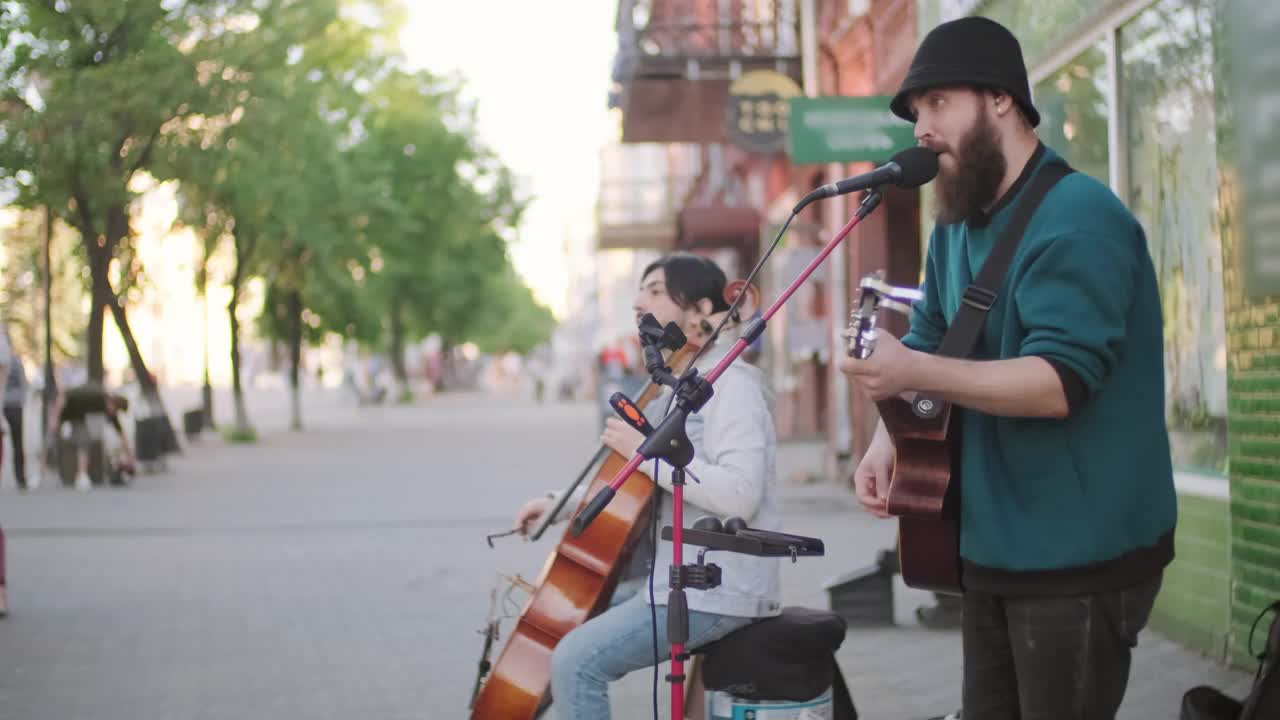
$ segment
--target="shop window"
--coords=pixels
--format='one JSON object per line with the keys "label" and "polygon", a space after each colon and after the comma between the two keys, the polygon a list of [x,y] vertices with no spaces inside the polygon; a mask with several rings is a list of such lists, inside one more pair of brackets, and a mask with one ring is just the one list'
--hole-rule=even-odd
{"label": "shop window", "polygon": [[1053,51],[1063,38],[1071,36],[1097,10],[1105,4],[1108,0],[991,0],[978,3],[978,14],[995,20],[1011,30],[1019,40],[1023,49],[1024,59],[1029,67],[1034,67],[1044,60],[1044,55]]}
{"label": "shop window", "polygon": [[1226,351],[1221,240],[1218,227],[1217,165],[1212,34],[1214,6],[1213,0],[1160,0],[1119,28],[1120,117],[1123,124],[1127,169],[1126,202],[1144,225],[1160,284],[1165,322],[1165,361],[1168,421],[1175,465],[1184,470],[1225,474],[1227,410]]}
{"label": "shop window", "polygon": [[1045,143],[1060,154],[1077,170],[1090,174],[1105,184],[1109,184],[1109,146],[1108,131],[1110,112],[1108,97],[1109,76],[1104,40],[1087,49],[1033,87],[1033,101],[1042,117],[1038,133]]}

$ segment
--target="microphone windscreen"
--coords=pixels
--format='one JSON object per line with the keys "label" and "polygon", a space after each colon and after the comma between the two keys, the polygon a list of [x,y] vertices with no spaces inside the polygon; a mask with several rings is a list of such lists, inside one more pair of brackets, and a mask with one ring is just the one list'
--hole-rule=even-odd
{"label": "microphone windscreen", "polygon": [[902,177],[896,184],[900,187],[909,189],[918,187],[927,183],[934,179],[939,169],[938,157],[934,151],[922,146],[916,146],[904,150],[896,154],[891,160],[900,166],[902,170]]}

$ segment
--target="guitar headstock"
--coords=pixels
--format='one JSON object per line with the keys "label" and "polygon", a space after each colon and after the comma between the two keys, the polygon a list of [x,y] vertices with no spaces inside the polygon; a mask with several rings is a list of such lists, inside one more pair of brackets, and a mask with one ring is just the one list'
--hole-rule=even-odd
{"label": "guitar headstock", "polygon": [[874,349],[877,333],[878,313],[881,297],[876,291],[868,289],[868,281],[873,279],[877,280],[884,275],[882,270],[863,278],[850,314],[847,329],[841,334],[847,340],[846,353],[849,357],[864,359],[870,356]]}
{"label": "guitar headstock", "polygon": [[880,308],[890,309],[907,315],[911,314],[911,303],[922,299],[923,295],[919,290],[912,288],[895,287],[884,282],[884,271],[880,270],[863,277],[859,285],[857,298],[851,311],[849,324],[843,335],[847,341],[846,353],[851,357],[862,359],[869,357],[874,350],[878,332],[877,327]]}

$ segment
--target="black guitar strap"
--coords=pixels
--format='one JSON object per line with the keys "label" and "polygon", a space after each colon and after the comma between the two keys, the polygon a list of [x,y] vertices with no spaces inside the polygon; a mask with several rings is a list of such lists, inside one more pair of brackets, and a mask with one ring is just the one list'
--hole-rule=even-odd
{"label": "black guitar strap", "polygon": [[[995,304],[999,296],[996,290],[1004,287],[1009,266],[1031,219],[1043,199],[1056,183],[1075,171],[1064,162],[1051,162],[1036,173],[1019,202],[1009,223],[997,239],[990,254],[973,282],[965,289],[962,303],[940,344],[936,354],[958,358],[969,357],[976,345],[988,312]],[[915,414],[925,417],[936,415],[942,405],[925,394],[917,395],[914,405]]]}

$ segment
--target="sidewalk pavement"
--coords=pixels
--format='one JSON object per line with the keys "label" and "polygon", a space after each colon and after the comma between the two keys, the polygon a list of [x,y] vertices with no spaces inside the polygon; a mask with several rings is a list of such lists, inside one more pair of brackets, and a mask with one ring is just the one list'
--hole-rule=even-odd
{"label": "sidewalk pavement", "polygon": [[[469,688],[486,594],[496,571],[536,576],[549,544],[510,542],[490,551],[481,535],[508,526],[511,503],[556,483],[593,449],[597,418],[590,406],[526,406],[490,399],[444,398],[416,407],[351,408],[335,395],[308,400],[308,433],[287,434],[283,398],[256,393],[263,439],[258,446],[234,448],[212,437],[194,445],[165,473],[141,476],[130,490],[77,493],[51,486],[19,499],[8,487],[0,491],[0,520],[8,533],[15,612],[0,628],[0,718],[60,718],[271,717],[419,717],[426,707],[453,718]],[[941,715],[959,706],[962,665],[958,632],[921,629],[912,612],[931,595],[907,588],[896,581],[894,627],[850,630],[837,656],[862,718],[904,720]],[[827,609],[824,581],[868,564],[895,540],[896,524],[864,514],[844,484],[824,479],[811,483],[788,482],[783,489],[783,530],[824,539],[827,555],[783,564],[784,603]],[[1140,640],[1121,720],[1176,719],[1181,695],[1193,685],[1210,684],[1241,697],[1252,675],[1228,669],[1147,631]],[[650,719],[650,672],[630,676],[611,690],[618,720]],[[786,480],[821,464],[820,445],[789,443],[779,449],[779,475]],[[659,687],[660,706],[670,690]]]}

